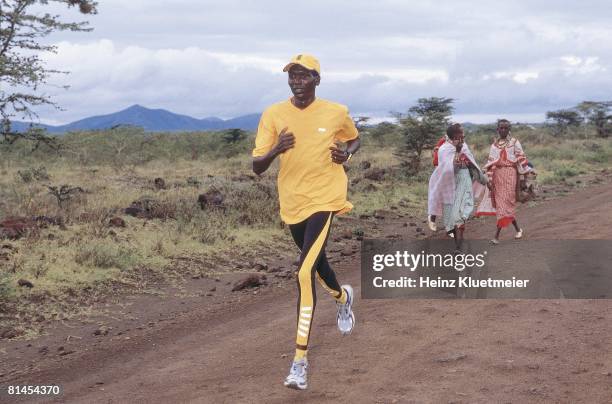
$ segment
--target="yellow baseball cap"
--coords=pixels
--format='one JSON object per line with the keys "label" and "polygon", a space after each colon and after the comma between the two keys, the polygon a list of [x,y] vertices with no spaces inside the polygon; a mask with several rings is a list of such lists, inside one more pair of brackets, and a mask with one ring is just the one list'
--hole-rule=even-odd
{"label": "yellow baseball cap", "polygon": [[296,65],[300,65],[309,70],[315,70],[320,76],[320,65],[318,59],[311,55],[307,54],[298,54],[292,58],[290,62],[284,67],[283,72],[287,72],[292,66]]}

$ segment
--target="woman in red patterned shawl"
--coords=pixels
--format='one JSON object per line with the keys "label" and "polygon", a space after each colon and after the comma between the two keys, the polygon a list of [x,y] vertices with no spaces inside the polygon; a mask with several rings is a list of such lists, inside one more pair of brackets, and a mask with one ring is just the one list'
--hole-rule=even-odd
{"label": "woman in red patterned shawl", "polygon": [[511,136],[511,125],[509,121],[501,118],[498,122],[497,131],[499,137],[491,146],[488,161],[484,167],[490,180],[489,184],[482,201],[477,210],[476,216],[493,215],[497,216],[497,227],[494,239],[490,240],[494,244],[498,244],[501,230],[512,223],[516,231],[515,240],[523,237],[523,230],[519,227],[515,215],[517,187],[520,176],[526,174],[532,170],[528,163],[520,143],[517,139]]}

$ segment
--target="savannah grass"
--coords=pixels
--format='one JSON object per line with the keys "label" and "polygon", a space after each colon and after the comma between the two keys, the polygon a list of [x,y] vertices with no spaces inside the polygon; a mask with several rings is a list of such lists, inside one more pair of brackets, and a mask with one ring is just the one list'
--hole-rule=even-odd
{"label": "savannah grass", "polygon": [[[252,174],[250,153],[254,139],[253,132],[233,143],[221,133],[190,133],[152,134],[130,127],[115,130],[71,133],[59,138],[62,147],[60,155],[42,146],[33,152],[26,142],[0,148],[0,218],[42,216],[60,218],[63,226],[49,225],[18,240],[2,240],[0,245],[10,258],[0,261],[0,304],[6,309],[0,312],[0,327],[12,326],[27,337],[43,330],[37,324],[44,320],[70,317],[89,310],[89,304],[118,287],[140,292],[150,290],[155,282],[181,281],[196,273],[208,275],[230,270],[262,252],[280,251],[292,261],[298,253],[280,219],[275,179],[278,168],[277,161],[261,178]],[[362,148],[349,163],[349,199],[356,206],[351,215],[370,214],[377,210],[393,207],[405,214],[424,216],[427,202],[427,183],[432,170],[430,153],[425,152],[419,170],[408,170],[395,152],[399,139],[395,133],[378,133],[375,138],[364,133]],[[557,137],[545,128],[521,126],[512,129],[539,174],[538,181],[543,184],[554,184],[608,167],[612,151],[612,142],[582,130],[574,136]],[[484,164],[495,131],[484,125],[466,133],[466,140],[480,163]],[[132,202],[143,198],[155,200],[158,205],[158,218],[144,219],[127,216],[123,212]],[[197,196],[213,189],[225,196],[222,207],[199,208]],[[49,186],[68,185],[84,189],[60,204],[49,191]],[[359,165],[366,161],[373,167],[387,170],[382,181],[365,179],[366,170]],[[115,216],[123,218],[127,227],[110,227],[109,220]],[[27,279],[35,285],[32,289],[16,285],[19,279]],[[154,178],[163,178],[166,185],[163,189],[155,188]],[[185,258],[192,259],[193,265],[178,265]]]}

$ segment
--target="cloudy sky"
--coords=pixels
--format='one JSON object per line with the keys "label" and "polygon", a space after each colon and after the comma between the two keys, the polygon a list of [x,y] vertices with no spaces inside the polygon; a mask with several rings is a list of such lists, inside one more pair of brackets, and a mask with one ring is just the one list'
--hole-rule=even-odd
{"label": "cloudy sky", "polygon": [[[68,76],[55,76],[53,84],[71,84],[70,90],[47,89],[66,110],[60,113],[41,109],[41,122],[67,123],[87,116],[113,112],[135,104],[164,109],[197,117],[217,116],[226,118],[262,111],[267,105],[290,96],[282,66],[296,53],[312,53],[321,60],[322,80],[317,95],[348,105],[353,115],[388,116],[390,111],[404,111],[420,97],[439,96],[455,98],[456,119],[483,123],[502,116],[521,121],[542,121],[546,111],[574,105],[583,100],[610,100],[612,85],[612,19],[607,1],[485,1],[315,0],[299,2],[231,0],[215,1],[99,0],[99,15],[87,17],[95,31],[88,33],[55,33],[47,40],[58,45],[59,53],[45,57],[50,67],[72,71]],[[84,19],[78,12],[52,8],[69,19]]]}

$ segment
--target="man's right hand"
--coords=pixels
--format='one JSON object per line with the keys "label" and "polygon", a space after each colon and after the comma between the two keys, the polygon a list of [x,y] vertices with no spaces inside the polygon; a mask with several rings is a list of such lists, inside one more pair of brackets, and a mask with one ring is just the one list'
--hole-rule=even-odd
{"label": "man's right hand", "polygon": [[279,135],[278,141],[273,147],[266,155],[259,157],[255,157],[253,160],[253,171],[258,175],[260,175],[268,169],[272,162],[277,156],[294,147],[295,143],[295,138],[292,132],[287,132],[287,127],[282,129]]}
{"label": "man's right hand", "polygon": [[287,132],[288,128],[286,127],[281,130],[277,144],[273,148],[275,154],[277,155],[283,153],[288,150],[294,147],[295,143],[295,138],[292,132]]}

